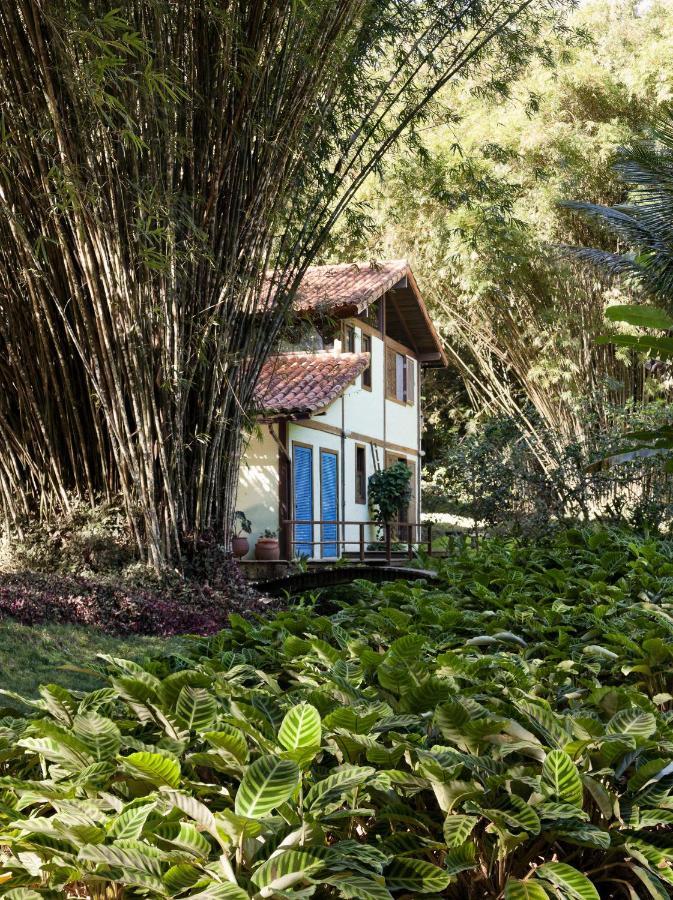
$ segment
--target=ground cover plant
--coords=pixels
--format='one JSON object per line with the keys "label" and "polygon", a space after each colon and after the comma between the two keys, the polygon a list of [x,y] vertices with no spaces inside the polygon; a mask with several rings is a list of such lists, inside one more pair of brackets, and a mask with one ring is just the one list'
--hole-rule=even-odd
{"label": "ground cover plant", "polygon": [[636,538],[624,532],[571,530],[543,544],[524,546],[514,540],[489,540],[441,565],[442,586],[357,583],[348,593],[299,604],[264,621],[233,616],[230,630],[196,639],[143,665],[107,656],[107,683],[87,694],[48,686],[22,716],[8,710],[0,730],[0,891],[11,900],[68,895],[227,898],[300,897],[387,898],[393,897],[517,898],[668,898],[673,892],[673,733],[669,716],[673,698],[673,548],[663,541]]}

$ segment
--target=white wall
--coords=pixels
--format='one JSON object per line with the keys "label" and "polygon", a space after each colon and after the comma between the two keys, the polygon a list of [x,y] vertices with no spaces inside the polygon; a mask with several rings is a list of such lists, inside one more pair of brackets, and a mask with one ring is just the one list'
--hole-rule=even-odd
{"label": "white wall", "polygon": [[404,404],[386,398],[385,405],[386,409],[385,418],[385,437],[387,442],[397,444],[418,451],[418,410],[419,388],[418,366],[416,361],[412,360],[414,368],[414,378],[415,402],[411,404]]}
{"label": "white wall", "polygon": [[248,536],[251,550],[247,558],[254,557],[254,547],[257,540],[265,530],[278,531],[279,523],[279,469],[278,465],[279,449],[278,445],[269,432],[268,426],[263,425],[261,439],[256,434],[251,437],[240,468],[236,506],[236,510],[242,510],[250,520],[253,528],[252,533]]}
{"label": "white wall", "polygon": [[[287,422],[288,453],[292,456],[294,441],[311,446],[313,450],[313,519],[320,519],[320,448],[336,451],[339,457],[339,518],[345,521],[367,521],[371,517],[368,504],[355,503],[355,446],[364,443],[366,450],[367,479],[375,472],[375,466],[371,448],[373,444],[380,466],[386,465],[384,443],[400,445],[405,451],[392,449],[396,455],[414,460],[419,473],[421,461],[418,455],[418,407],[420,392],[418,365],[414,362],[415,404],[402,404],[385,399],[385,346],[382,339],[372,335],[372,391],[363,389],[361,375],[323,414],[312,417],[315,423],[341,430],[343,422],[344,437],[310,427],[300,422]],[[278,493],[279,489],[278,446],[269,433],[268,426],[263,426],[263,440],[253,437],[241,469],[237,508],[244,510],[252,522],[251,549],[260,534],[266,529],[276,531],[278,527]],[[347,551],[358,552],[359,526],[343,526],[341,538],[348,542]],[[361,329],[355,324],[356,352],[361,350]],[[369,526],[364,537],[368,541],[375,539],[375,529]],[[319,526],[315,526],[313,540],[320,541]],[[314,556],[319,557],[319,549],[316,544]]]}

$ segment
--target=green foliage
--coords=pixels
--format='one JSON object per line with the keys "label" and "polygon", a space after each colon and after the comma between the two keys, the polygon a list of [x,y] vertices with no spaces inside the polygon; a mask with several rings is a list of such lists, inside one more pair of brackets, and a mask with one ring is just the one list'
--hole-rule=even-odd
{"label": "green foliage", "polygon": [[139,664],[107,656],[108,686],[86,693],[45,686],[39,699],[26,702],[26,715],[8,714],[0,721],[2,897],[57,897],[83,891],[94,894],[107,885],[155,897],[254,898],[444,896],[458,900],[520,900],[670,897],[673,889],[673,736],[669,714],[673,703],[673,551],[669,544],[616,531],[574,529],[540,545],[493,539],[440,564],[441,586],[359,583],[331,600],[331,615],[305,604],[256,623],[233,615],[229,632],[190,641],[182,651]]}
{"label": "green foliage", "polygon": [[604,328],[604,307],[622,299],[618,285],[557,251],[558,244],[577,244],[615,251],[615,239],[593,220],[573,213],[558,203],[579,198],[607,206],[623,203],[627,188],[611,164],[618,148],[645,134],[671,96],[673,48],[673,5],[669,2],[636,3],[631,0],[582,0],[572,24],[586,28],[592,39],[586,46],[559,49],[554,70],[534,66],[521,81],[511,85],[509,103],[449,88],[431,128],[421,134],[424,154],[397,153],[380,182],[370,184],[365,194],[372,226],[365,242],[354,241],[350,232],[338,236],[332,247],[340,260],[407,255],[451,354],[451,369],[428,372],[423,383],[426,461],[435,464],[471,423],[489,415],[514,420],[518,433],[550,471],[563,448],[586,437],[588,424],[584,414],[587,400],[604,420],[615,406],[639,395],[642,382],[627,353],[612,353],[591,343]]}
{"label": "green foliage", "polygon": [[388,468],[379,470],[370,476],[368,483],[368,495],[370,508],[377,522],[381,525],[392,522],[409,503],[411,498],[411,470],[403,461],[399,461]]}
{"label": "green foliage", "polygon": [[[615,169],[629,187],[629,201],[613,207],[589,203],[572,203],[567,205],[588,217],[597,220],[626,245],[626,249],[610,253],[600,249],[576,249],[576,255],[611,273],[633,279],[649,293],[661,299],[673,309],[673,257],[670,238],[673,219],[673,192],[671,185],[673,174],[673,110],[664,108],[658,117],[650,135],[645,139],[636,140],[619,151]],[[667,327],[651,321],[652,327]]]}
{"label": "green foliage", "polygon": [[[597,520],[668,533],[673,519],[673,486],[658,457],[645,450],[649,436],[670,430],[668,404],[662,401],[608,408],[610,421],[588,408],[582,417],[584,435],[550,452],[549,459],[543,463],[531,444],[522,439],[518,422],[512,417],[487,418],[475,429],[445,450],[435,465],[425,470],[423,486],[426,510],[445,511],[448,499],[451,509],[473,517],[478,523],[513,533],[542,534],[554,523]],[[544,426],[530,409],[528,421],[537,429]],[[625,340],[638,340],[624,335]]]}
{"label": "green foliage", "polygon": [[252,531],[252,524],[243,511],[239,510],[235,512],[234,521],[235,524],[234,531],[237,537],[243,534],[250,534]]}

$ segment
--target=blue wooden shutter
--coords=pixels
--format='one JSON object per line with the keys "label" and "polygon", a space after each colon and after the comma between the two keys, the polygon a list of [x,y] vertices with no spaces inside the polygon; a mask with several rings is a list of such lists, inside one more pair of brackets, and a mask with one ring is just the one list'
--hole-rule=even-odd
{"label": "blue wooden shutter", "polygon": [[337,455],[332,452],[321,451],[320,455],[321,473],[321,520],[330,522],[321,526],[322,543],[321,554],[322,558],[333,558],[338,556],[337,536],[338,500],[338,474]]}
{"label": "blue wooden shutter", "polygon": [[313,551],[313,455],[310,447],[294,446],[293,452],[294,508],[293,518],[297,520],[307,520],[305,524],[295,524],[294,529],[294,550],[296,555],[313,557]]}

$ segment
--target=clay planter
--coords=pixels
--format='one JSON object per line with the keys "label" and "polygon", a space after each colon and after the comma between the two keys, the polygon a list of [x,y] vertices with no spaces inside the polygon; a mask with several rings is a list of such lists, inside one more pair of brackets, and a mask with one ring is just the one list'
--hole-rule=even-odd
{"label": "clay planter", "polygon": [[249,551],[250,547],[248,539],[244,536],[232,537],[232,553],[235,558],[240,559],[244,557]]}
{"label": "clay planter", "polygon": [[275,561],[280,559],[280,548],[278,539],[274,538],[259,538],[255,546],[255,559],[263,561]]}

